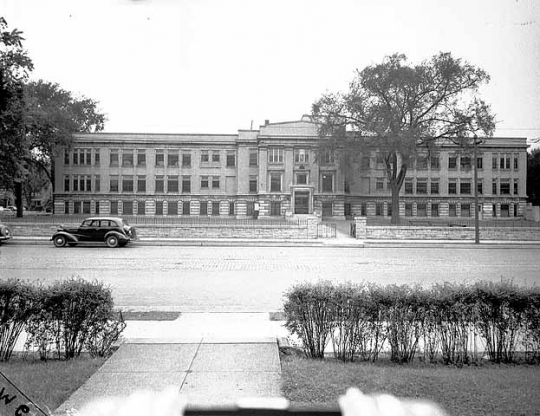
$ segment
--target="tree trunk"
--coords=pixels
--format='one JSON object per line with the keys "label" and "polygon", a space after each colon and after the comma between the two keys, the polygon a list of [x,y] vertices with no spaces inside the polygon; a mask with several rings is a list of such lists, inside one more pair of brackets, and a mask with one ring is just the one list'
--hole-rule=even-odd
{"label": "tree trunk", "polygon": [[18,218],[22,218],[23,216],[23,205],[22,186],[22,182],[18,181],[14,181],[14,191],[16,210],[16,217]]}
{"label": "tree trunk", "polygon": [[399,207],[399,195],[400,187],[398,187],[397,179],[390,182],[391,189],[392,203],[392,209],[391,224],[396,226],[400,224]]}

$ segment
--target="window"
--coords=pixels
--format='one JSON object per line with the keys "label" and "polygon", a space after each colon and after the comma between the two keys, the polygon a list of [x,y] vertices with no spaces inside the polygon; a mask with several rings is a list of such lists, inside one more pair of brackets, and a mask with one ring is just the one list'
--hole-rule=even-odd
{"label": "window", "polygon": [[281,192],[281,173],[271,173],[270,176],[270,192]]}
{"label": "window", "polygon": [[257,166],[258,164],[258,154],[257,149],[250,149],[249,154],[249,166]]}
{"label": "window", "polygon": [[95,175],[94,180],[94,188],[95,192],[100,192],[100,175]]}
{"label": "window", "polygon": [[513,194],[515,195],[519,195],[519,182],[516,178],[513,183]]}
{"label": "window", "polygon": [[329,164],[330,163],[334,163],[334,154],[333,150],[329,149],[325,149],[322,154],[321,161],[323,163]]}
{"label": "window", "polygon": [[64,192],[69,192],[70,190],[70,179],[69,175],[64,175]]}
{"label": "window", "polygon": [[514,155],[513,162],[513,168],[514,170],[518,170],[519,168],[519,160],[517,155]]}
{"label": "window", "polygon": [[220,186],[220,177],[218,176],[213,176],[212,179],[212,188],[215,189],[219,188]]}
{"label": "window", "polygon": [[190,201],[185,201],[183,202],[182,203],[182,215],[185,215],[189,216],[190,214]]}
{"label": "window", "polygon": [[73,156],[72,160],[74,165],[78,165],[79,163],[79,151],[80,150],[76,149],[73,152]]}
{"label": "window", "polygon": [[113,215],[118,215],[118,201],[111,201],[110,206],[110,213]]}
{"label": "window", "polygon": [[145,202],[143,201],[139,201],[137,204],[137,215],[146,215],[146,209]]}
{"label": "window", "polygon": [[191,153],[182,153],[182,167],[191,167]]}
{"label": "window", "polygon": [[253,176],[249,178],[249,192],[252,193],[256,193],[257,191],[257,181],[258,183],[257,177],[253,177]]}
{"label": "window", "polygon": [[471,182],[463,180],[460,183],[460,194],[469,195],[471,194]]}
{"label": "window", "polygon": [[414,190],[413,187],[413,183],[412,179],[407,179],[405,182],[404,186],[404,190],[405,194],[413,194]]}
{"label": "window", "polygon": [[309,161],[309,154],[307,149],[295,149],[294,152],[294,159],[295,163],[308,163]]}
{"label": "window", "polygon": [[471,215],[471,205],[469,204],[461,204],[461,217],[470,217]]}
{"label": "window", "polygon": [[179,155],[177,152],[173,152],[169,151],[168,155],[167,162],[168,167],[178,167],[179,165]]}
{"label": "window", "polygon": [[84,179],[86,182],[86,190],[87,192],[91,192],[92,189],[91,184],[92,183],[91,178],[90,176],[86,175],[84,178]]}
{"label": "window", "polygon": [[379,178],[381,177],[377,178],[376,179],[376,191],[382,191],[384,190],[384,186],[385,178]]}
{"label": "window", "polygon": [[137,192],[141,193],[145,193],[146,191],[146,176],[143,176],[141,175],[137,177]]}
{"label": "window", "polygon": [[457,194],[457,184],[455,179],[450,179],[448,185],[448,194]]}
{"label": "window", "polygon": [[477,185],[477,193],[480,195],[484,194],[483,193],[483,182],[482,180],[478,180]]}
{"label": "window", "polygon": [[384,212],[384,204],[381,202],[377,202],[375,205],[375,215],[378,216],[383,216]]}
{"label": "window", "polygon": [[209,152],[206,150],[202,150],[201,153],[201,163],[208,163],[209,161]]}
{"label": "window", "polygon": [[451,203],[450,205],[449,203],[449,216],[452,217],[456,217],[457,215],[457,207],[455,203]]}
{"label": "window", "polygon": [[164,176],[160,175],[155,177],[155,192],[158,193],[163,193],[164,191]]}
{"label": "window", "polygon": [[200,204],[200,215],[208,215],[208,202],[206,201],[201,201]]}
{"label": "window", "polygon": [[214,216],[219,216],[220,212],[219,213],[219,208],[220,204],[219,201],[215,201],[211,202],[211,214]]}
{"label": "window", "polygon": [[230,201],[229,204],[229,215],[235,215],[235,205],[234,201]]}
{"label": "window", "polygon": [[283,163],[283,149],[281,148],[269,148],[268,151],[268,162],[272,164],[276,164]]}
{"label": "window", "polygon": [[[392,216],[392,203],[390,202],[391,203],[387,203],[387,216]],[[364,209],[362,205],[361,208],[361,213],[363,209]]]}
{"label": "window", "polygon": [[436,203],[431,203],[431,217],[438,217],[439,215],[439,205]]}
{"label": "window", "polygon": [[432,155],[431,157],[430,155],[430,165],[432,170],[436,170],[440,169],[440,161],[439,156]]}
{"label": "window", "polygon": [[492,169],[495,170],[496,170],[498,165],[497,162],[497,156],[493,156],[492,159]]}
{"label": "window", "polygon": [[122,179],[122,192],[133,192],[133,176],[123,176]]}
{"label": "window", "polygon": [[503,195],[509,195],[510,193],[510,180],[508,179],[501,179],[500,184],[500,194]]}
{"label": "window", "polygon": [[509,204],[501,204],[500,209],[500,217],[509,217],[510,210],[509,208]]}
{"label": "window", "polygon": [[497,181],[498,180],[494,179],[492,181],[492,193],[493,195],[497,195]]}
{"label": "window", "polygon": [[134,162],[134,155],[133,150],[131,150],[127,149],[123,151],[122,160],[122,166],[126,167],[127,166],[133,166]]}
{"label": "window", "polygon": [[462,156],[460,159],[460,165],[461,169],[463,169],[467,170],[471,169],[471,158],[466,156]]}
{"label": "window", "polygon": [[177,175],[167,176],[167,192],[170,193],[178,193],[179,191],[179,178]]}
{"label": "window", "polygon": [[137,150],[137,166],[146,166],[146,150],[144,149],[139,149],[141,150]]}
{"label": "window", "polygon": [[476,161],[476,165],[477,169],[482,170],[483,168],[483,157],[477,157]]}
{"label": "window", "polygon": [[163,216],[163,201],[156,201],[155,206],[155,215]]}
{"label": "window", "polygon": [[437,180],[431,180],[430,189],[430,193],[434,195],[440,194],[439,193],[439,181]]}
{"label": "window", "polygon": [[164,165],[164,150],[160,149],[158,149],[156,150],[155,159],[155,165],[159,167],[163,167]]}
{"label": "window", "polygon": [[448,168],[451,169],[456,169],[457,167],[457,157],[453,156],[450,156],[448,160]]}
{"label": "window", "polygon": [[296,176],[296,183],[302,185],[308,184],[307,183],[307,173],[297,173]]}
{"label": "window", "polygon": [[428,158],[425,156],[418,156],[416,162],[416,169],[419,170],[427,170],[428,166]]}
{"label": "window", "polygon": [[281,214],[281,202],[279,201],[274,201],[270,203],[270,215],[273,216],[280,216]]}
{"label": "window", "polygon": [[405,206],[405,216],[412,216],[413,211],[412,210],[413,206],[412,203],[406,203]]}
{"label": "window", "polygon": [[122,214],[125,215],[133,215],[133,201],[123,201],[122,208]]}
{"label": "window", "polygon": [[[119,153],[118,149],[111,149],[110,152],[110,166],[118,166],[119,164]],[[76,164],[75,161],[75,152],[74,155],[74,164]]]}
{"label": "window", "polygon": [[220,155],[219,151],[213,151],[212,154],[212,162],[215,163],[219,163],[220,161]]}
{"label": "window", "polygon": [[237,153],[228,151],[227,153],[226,166],[229,167],[235,167],[236,165],[236,154]]}
{"label": "window", "polygon": [[79,191],[79,181],[78,176],[75,176],[73,179],[72,186],[72,190],[76,192]]}
{"label": "window", "polygon": [[94,164],[97,166],[101,165],[100,164],[100,149],[94,149]]}
{"label": "window", "polygon": [[200,187],[203,188],[208,188],[209,186],[209,181],[208,176],[201,176],[200,181]]}
{"label": "window", "polygon": [[253,216],[254,214],[254,202],[252,201],[248,201],[246,205],[246,215],[249,216]]}
{"label": "window", "polygon": [[64,153],[64,165],[69,165],[70,161],[70,154],[69,150],[65,150]]}
{"label": "window", "polygon": [[494,202],[494,204],[492,204],[492,216],[495,217],[497,216],[497,206]]}
{"label": "window", "polygon": [[427,215],[427,204],[425,203],[418,203],[417,206],[417,216],[420,217],[426,217]]}
{"label": "window", "polygon": [[167,215],[175,216],[178,215],[178,202],[176,201],[169,201],[167,207]]}
{"label": "window", "polygon": [[191,177],[189,176],[183,176],[182,179],[182,193],[190,193],[191,191]]}
{"label": "window", "polygon": [[417,194],[427,194],[427,185],[428,187],[427,179],[417,179],[416,190]]}
{"label": "window", "polygon": [[69,212],[69,201],[65,201],[64,204],[64,210],[67,215]]}
{"label": "window", "polygon": [[327,174],[322,174],[322,192],[333,192],[333,174],[329,173],[325,173]]}
{"label": "window", "polygon": [[118,176],[114,175],[115,176],[110,176],[110,184],[109,191],[112,192],[118,192],[119,190],[119,181]]}
{"label": "window", "polygon": [[500,157],[500,169],[503,170],[509,170],[510,168],[510,157],[505,155],[504,155]]}

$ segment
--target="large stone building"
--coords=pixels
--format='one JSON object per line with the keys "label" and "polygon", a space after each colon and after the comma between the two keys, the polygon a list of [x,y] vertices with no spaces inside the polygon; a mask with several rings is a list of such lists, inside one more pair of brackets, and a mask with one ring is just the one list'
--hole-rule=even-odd
{"label": "large stone building", "polygon": [[[317,157],[317,125],[306,118],[296,122],[266,123],[257,130],[241,130],[232,135],[95,133],[74,135],[73,147],[55,160],[55,177],[54,214],[89,214],[191,216],[252,217],[257,209],[260,217],[318,213],[325,217],[343,218],[348,215],[391,216],[391,199],[383,163],[375,154],[364,155],[354,168],[343,168],[333,156]],[[430,158],[419,156],[409,169],[401,191],[400,214],[407,217],[472,217],[474,202],[473,167],[476,162],[478,172],[479,210],[484,217],[519,217],[523,215],[526,203],[526,138],[489,138],[481,145],[475,162],[451,145],[442,146],[438,156]]]}

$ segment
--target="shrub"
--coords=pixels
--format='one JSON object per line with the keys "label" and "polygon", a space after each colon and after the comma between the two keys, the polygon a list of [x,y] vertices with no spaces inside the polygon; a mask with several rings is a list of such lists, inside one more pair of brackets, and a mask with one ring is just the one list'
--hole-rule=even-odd
{"label": "shrub", "polygon": [[331,301],[334,289],[331,282],[327,281],[323,281],[313,284],[303,283],[294,286],[284,294],[285,298],[284,311],[286,315],[286,321],[285,326],[291,333],[296,335],[301,339],[304,351],[307,356],[311,358],[324,358],[324,352],[334,325],[330,318],[332,309]]}
{"label": "shrub", "polygon": [[527,297],[528,298],[526,311],[525,312],[525,324],[523,340],[522,342],[526,352],[526,357],[529,362],[538,362],[540,359],[540,288],[536,287],[529,290]]}
{"label": "shrub", "polygon": [[478,328],[485,339],[487,352],[489,359],[498,363],[503,362],[513,362],[515,358],[516,346],[521,329],[525,326],[525,315],[528,304],[526,290],[515,285],[509,281],[501,281],[500,283],[484,282],[476,282],[473,288],[478,314]]}
{"label": "shrub", "polygon": [[39,295],[40,312],[30,319],[27,330],[29,334],[26,347],[37,346],[41,359],[47,359],[50,353],[54,347],[59,358],[70,359],[79,356],[85,347],[93,354],[99,355],[104,354],[118,337],[125,326],[122,318],[121,322],[115,317],[113,309],[113,301],[110,289],[105,287],[99,281],[89,282],[79,278],[72,278],[67,280],[55,282],[51,286],[42,288]]}
{"label": "shrub", "polygon": [[0,361],[7,361],[11,356],[16,343],[28,320],[34,311],[35,295],[35,290],[30,284],[16,279],[10,279],[6,280],[0,280]]}

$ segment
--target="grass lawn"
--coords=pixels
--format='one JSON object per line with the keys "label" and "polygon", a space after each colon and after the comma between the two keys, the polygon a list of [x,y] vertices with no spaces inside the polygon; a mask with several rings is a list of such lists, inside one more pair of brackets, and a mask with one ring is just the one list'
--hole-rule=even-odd
{"label": "grass lawn", "polygon": [[459,368],[440,365],[419,364],[399,365],[388,362],[372,363],[342,363],[332,359],[314,360],[296,356],[283,356],[282,361],[282,388],[284,396],[295,404],[312,404],[337,405],[337,397],[345,393],[347,387],[357,387],[365,393],[388,393],[401,397],[430,399],[439,404],[452,416],[508,415],[540,415],[540,366],[482,364],[484,365]]}
{"label": "grass lawn", "polygon": [[74,360],[64,361],[55,360],[41,361],[39,359],[29,358],[24,359],[18,356],[13,356],[9,362],[0,362],[0,370],[22,391],[46,412],[52,412],[66,400],[76,390],[105,362],[105,358],[97,358],[93,359],[87,356],[82,356]]}

